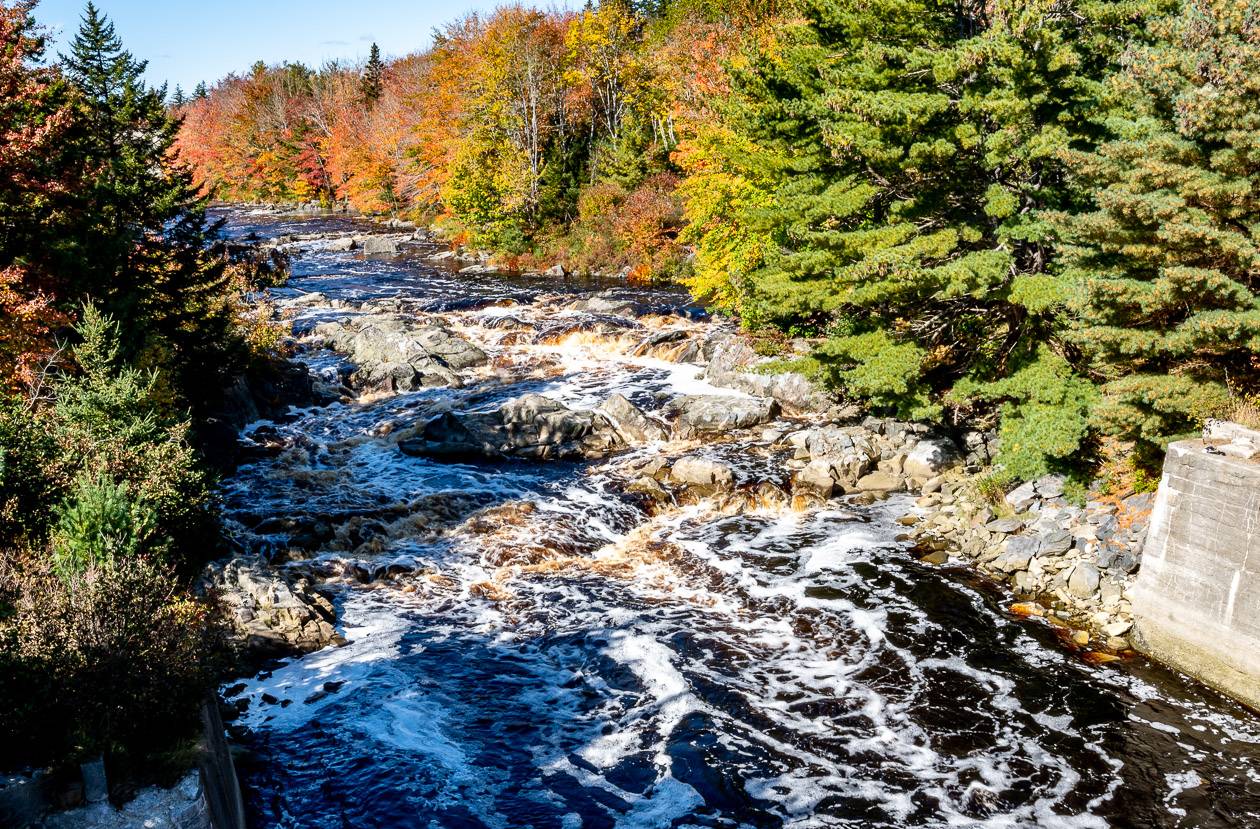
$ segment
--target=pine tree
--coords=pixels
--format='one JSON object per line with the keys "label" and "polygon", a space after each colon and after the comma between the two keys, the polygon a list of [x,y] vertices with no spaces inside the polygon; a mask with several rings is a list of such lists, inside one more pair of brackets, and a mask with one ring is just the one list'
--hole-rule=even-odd
{"label": "pine tree", "polygon": [[384,64],[381,58],[379,47],[376,43],[372,43],[369,58],[364,70],[362,81],[362,95],[365,101],[370,103],[378,100],[383,92],[383,82]]}
{"label": "pine tree", "polygon": [[82,194],[81,223],[72,261],[64,269],[75,274],[75,285],[66,300],[93,297],[127,332],[127,351],[162,353],[179,387],[197,396],[218,387],[214,379],[231,368],[222,351],[228,339],[229,317],[223,268],[207,257],[204,207],[187,170],[171,162],[171,150],[180,124],[166,108],[164,88],[147,87],[142,77],[147,65],[124,48],[111,22],[89,1],[68,55],[61,56],[64,73],[80,94],[82,127],[70,142],[89,181]]}
{"label": "pine tree", "polygon": [[183,106],[187,101],[184,93],[181,87],[177,84],[171,99],[172,105],[177,108]]}
{"label": "pine tree", "polygon": [[1091,187],[1096,208],[1063,216],[1066,274],[1078,288],[1076,308],[1081,320],[1072,338],[1092,361],[1091,367],[1106,384],[1094,418],[1101,430],[1134,440],[1149,458],[1169,439],[1198,427],[1204,417],[1221,414],[1228,406],[1230,389],[1250,395],[1260,388],[1260,210],[1260,3],[1191,0],[1178,17],[1160,23],[1158,43],[1134,51],[1110,90],[1123,107],[1109,123],[1111,139],[1092,152],[1077,152],[1071,160],[1081,179]]}
{"label": "pine tree", "polygon": [[209,92],[206,83],[203,81],[198,83],[195,88],[193,96],[195,100],[203,100],[209,97]]}
{"label": "pine tree", "polygon": [[[806,25],[783,35],[783,42],[738,78],[739,104],[728,120],[741,150],[727,157],[747,181],[760,182],[765,201],[738,218],[771,242],[760,267],[750,267],[741,287],[744,320],[827,336],[817,355],[839,386],[878,409],[910,418],[942,418],[969,423],[999,404],[1006,413],[1004,462],[1012,475],[1031,475],[1072,456],[1086,433],[1087,383],[1070,372],[1068,348],[1053,337],[1064,290],[1049,273],[1051,232],[1043,211],[1063,207],[1075,197],[1059,155],[1064,147],[1087,144],[1098,131],[1098,85],[1150,12],[1139,4],[1079,1],[1068,14],[1058,2],[962,4],[937,0],[814,0],[805,5]],[[1038,384],[1010,381],[1037,376]]]}

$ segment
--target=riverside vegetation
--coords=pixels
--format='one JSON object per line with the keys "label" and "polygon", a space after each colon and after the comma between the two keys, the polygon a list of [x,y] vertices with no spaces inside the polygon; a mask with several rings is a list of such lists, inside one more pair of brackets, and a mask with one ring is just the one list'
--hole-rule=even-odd
{"label": "riverside vegetation", "polygon": [[[219,240],[205,198],[338,207],[426,226],[460,254],[480,257],[467,276],[496,270],[616,273],[633,282],[678,280],[709,307],[737,321],[762,358],[742,379],[767,409],[741,413],[746,402],[680,400],[670,429],[621,400],[575,411],[543,398],[467,419],[444,415],[397,446],[416,457],[555,457],[601,457],[653,436],[694,439],[776,422],[781,386],[806,378],[873,417],[865,427],[845,425],[779,433],[767,445],[791,448],[791,487],[759,495],[815,505],[836,492],[917,492],[922,510],[904,521],[927,559],[959,550],[1025,594],[1057,596],[1052,618],[1074,626],[1092,648],[1125,649],[1125,581],[1141,544],[1141,493],[1164,444],[1212,417],[1255,410],[1259,324],[1256,178],[1260,170],[1260,5],[1217,0],[960,4],[837,0],[608,0],[574,13],[509,6],[447,25],[428,50],[386,62],[375,48],[364,66],[260,65],[191,94],[146,87],[138,62],[91,3],[68,55],[46,66],[33,2],[0,2],[0,532],[1,764],[77,761],[104,754],[115,767],[177,749],[221,670],[230,627],[270,654],[339,643],[335,608],[314,585],[331,575],[373,581],[380,573],[301,571],[288,580],[237,563],[218,572],[227,612],[192,583],[202,564],[226,552],[214,484],[237,426],[286,402],[293,375],[277,360],[287,333],[254,298],[284,260]],[[460,370],[487,365],[486,352],[447,331],[413,331],[405,320],[361,318],[306,335],[362,363],[351,388],[325,388],[325,399],[458,383]],[[626,486],[654,503],[716,494],[727,511],[753,507],[732,470],[684,458],[627,472]],[[539,421],[573,440],[550,446],[513,430]],[[941,444],[928,475],[907,471],[921,445]],[[386,252],[397,243],[371,236],[345,245]],[[397,334],[417,342],[415,353],[389,354]],[[945,459],[962,463],[967,477],[947,475]]]}

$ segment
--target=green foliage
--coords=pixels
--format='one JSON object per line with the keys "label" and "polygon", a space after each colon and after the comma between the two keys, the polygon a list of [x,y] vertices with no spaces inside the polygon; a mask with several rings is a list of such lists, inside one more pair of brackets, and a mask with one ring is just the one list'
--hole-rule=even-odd
{"label": "green foliage", "polygon": [[1260,70],[1260,4],[1194,0],[1176,17],[1159,23],[1159,41],[1133,51],[1123,71],[1112,79],[1110,93],[1119,104],[1107,123],[1109,139],[1095,149],[1072,154],[1073,169],[1095,194],[1096,209],[1059,216],[1064,242],[1064,274],[1075,285],[1073,341],[1103,384],[1103,397],[1094,414],[1095,425],[1104,432],[1137,441],[1140,454],[1153,459],[1168,441],[1198,428],[1204,418],[1228,411],[1230,385],[1245,394],[1260,388],[1255,355],[1260,348],[1260,256],[1256,228],[1260,212],[1260,92],[1254,80]]}
{"label": "green foliage", "polygon": [[43,539],[52,520],[52,508],[60,499],[63,487],[59,470],[61,464],[55,434],[49,422],[35,414],[24,399],[4,398],[0,400],[0,550],[26,547]]}
{"label": "green foliage", "polygon": [[1093,384],[1076,374],[1066,360],[1043,345],[1007,377],[988,383],[964,381],[955,386],[952,394],[961,401],[976,401],[1000,404],[1000,451],[995,461],[1009,477],[1018,480],[1031,480],[1049,472],[1067,471],[1075,460],[1088,434],[1090,410],[1098,396]]}
{"label": "green foliage", "polygon": [[83,475],[76,480],[70,497],[58,509],[56,526],[53,533],[53,566],[58,575],[68,580],[87,571],[90,567],[112,567],[117,559],[136,557],[145,549],[156,525],[156,515],[151,506],[132,499],[128,484],[117,483],[102,475],[91,476]]}

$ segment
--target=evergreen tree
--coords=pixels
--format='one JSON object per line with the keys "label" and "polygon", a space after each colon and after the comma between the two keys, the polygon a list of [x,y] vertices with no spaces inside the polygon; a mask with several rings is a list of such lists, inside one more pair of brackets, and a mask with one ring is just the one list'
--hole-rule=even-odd
{"label": "evergreen tree", "polygon": [[193,96],[195,100],[203,100],[209,97],[209,92],[207,86],[204,81],[198,83],[195,88]]}
{"label": "evergreen tree", "polygon": [[177,84],[171,99],[172,105],[175,107],[182,107],[186,102],[186,98],[182,88]]}
{"label": "evergreen tree", "polygon": [[1109,123],[1111,139],[1092,152],[1075,153],[1072,164],[1092,189],[1097,208],[1063,216],[1066,274],[1078,288],[1076,307],[1081,320],[1072,338],[1085,352],[1104,386],[1094,421],[1106,432],[1136,440],[1149,459],[1172,437],[1198,427],[1205,416],[1220,415],[1229,403],[1229,387],[1248,395],[1260,391],[1260,296],[1260,25],[1260,3],[1191,0],[1178,17],[1160,23],[1157,43],[1134,51],[1113,83],[1113,96],[1125,106]]}
{"label": "evergreen tree", "polygon": [[141,78],[146,66],[123,47],[110,21],[90,2],[67,55],[62,56],[63,70],[81,98],[81,128],[70,142],[88,181],[82,192],[81,223],[73,258],[63,270],[75,273],[76,283],[67,300],[90,296],[121,324],[129,354],[147,351],[155,364],[167,364],[180,388],[196,397],[218,386],[214,379],[231,368],[222,351],[229,339],[230,316],[223,268],[207,258],[204,209],[186,170],[172,163],[171,150],[180,125],[165,106],[165,90],[148,87]]}
{"label": "evergreen tree", "polygon": [[827,335],[818,355],[837,384],[879,409],[910,418],[944,418],[968,422],[999,405],[1006,414],[1003,432],[1007,472],[1026,477],[1074,455],[1085,434],[1089,387],[1070,371],[1068,349],[1053,336],[1064,291],[1048,271],[1051,233],[1043,211],[1073,203],[1060,153],[1066,146],[1087,145],[1099,131],[1097,102],[1100,83],[1149,12],[1140,4],[1078,0],[1067,13],[1059,2],[959,4],[942,0],[813,0],[805,6],[806,25],[784,34],[782,43],[737,78],[739,101],[727,121],[734,134],[726,161],[766,195],[736,219],[768,240],[760,267],[751,265],[741,288],[745,321]]}
{"label": "evergreen tree", "polygon": [[376,43],[372,43],[369,58],[364,70],[362,81],[362,93],[364,100],[370,103],[379,99],[383,91],[383,80],[384,64],[381,58],[379,47]]}

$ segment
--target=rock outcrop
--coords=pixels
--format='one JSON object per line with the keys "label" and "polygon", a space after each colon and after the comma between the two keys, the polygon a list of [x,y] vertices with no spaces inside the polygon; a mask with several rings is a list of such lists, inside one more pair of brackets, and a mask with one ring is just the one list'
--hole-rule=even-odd
{"label": "rock outcrop", "polygon": [[318,650],[330,644],[343,644],[345,640],[335,630],[336,612],[332,603],[314,588],[306,577],[286,578],[283,571],[247,559],[233,559],[211,573],[209,582],[218,593],[234,624],[242,650],[252,657],[281,656]]}
{"label": "rock outcrop", "polygon": [[683,438],[695,438],[705,434],[724,433],[767,423],[779,414],[779,405],[774,399],[763,398],[711,395],[692,395],[678,397],[671,401],[668,408],[676,415],[674,431],[677,436]]}
{"label": "rock outcrop", "polygon": [[[424,424],[414,436],[399,441],[399,450],[412,455],[448,460],[491,459],[515,457],[539,460],[581,460],[602,458],[625,449],[641,436],[646,439],[656,424],[624,398],[600,410],[572,410],[557,401],[532,393],[508,402],[493,412],[474,414],[446,413]],[[617,414],[616,419],[607,412],[609,407]]]}
{"label": "rock outcrop", "polygon": [[359,367],[351,380],[361,388],[384,391],[408,391],[429,387],[462,385],[459,371],[486,364],[488,357],[480,348],[440,326],[425,324],[407,316],[396,314],[373,314],[320,324],[313,329],[307,341],[333,348],[347,356]]}

